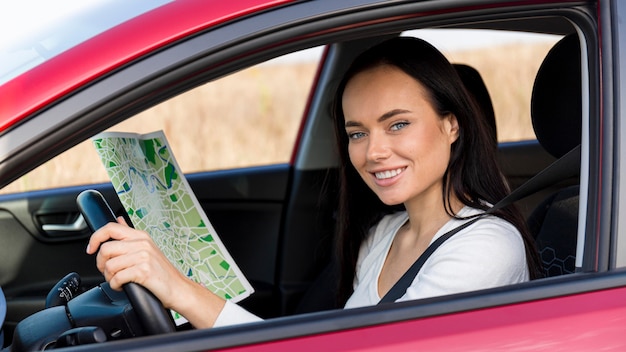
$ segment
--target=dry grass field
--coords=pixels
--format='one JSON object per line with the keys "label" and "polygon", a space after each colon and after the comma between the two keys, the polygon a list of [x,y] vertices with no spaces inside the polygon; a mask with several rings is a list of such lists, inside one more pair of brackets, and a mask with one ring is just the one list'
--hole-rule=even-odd
{"label": "dry grass field", "polygon": [[[262,65],[251,68],[195,89],[142,113],[110,130],[146,133],[158,130],[164,130],[183,171],[188,172],[284,162],[289,160],[316,66],[312,63],[294,63],[278,65]],[[452,62],[471,64],[480,72],[490,91],[496,113],[500,141],[506,141],[533,138],[532,128],[529,121],[529,104],[533,80],[542,59],[552,44],[525,44],[476,50],[446,53]],[[109,181],[91,144],[88,140],[47,163],[3,189],[3,193]]]}

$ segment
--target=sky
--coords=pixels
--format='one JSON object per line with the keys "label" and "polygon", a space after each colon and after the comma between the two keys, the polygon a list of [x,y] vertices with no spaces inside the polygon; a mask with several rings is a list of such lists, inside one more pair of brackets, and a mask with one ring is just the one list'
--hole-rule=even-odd
{"label": "sky", "polygon": [[[506,44],[539,42],[544,41],[555,42],[559,36],[516,32],[510,32],[487,30],[434,29],[421,29],[423,30],[409,31],[405,32],[404,35],[416,36],[429,42],[443,52],[451,52],[461,50],[465,50]],[[321,55],[323,49],[318,47],[306,50],[275,59],[267,64],[275,64],[317,60]]]}

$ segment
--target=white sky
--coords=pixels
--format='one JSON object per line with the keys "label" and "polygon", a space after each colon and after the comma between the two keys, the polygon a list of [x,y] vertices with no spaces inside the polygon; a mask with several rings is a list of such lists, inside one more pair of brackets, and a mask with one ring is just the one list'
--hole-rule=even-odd
{"label": "white sky", "polygon": [[[487,30],[434,29],[423,29],[421,30],[411,31],[405,32],[405,35],[414,36],[418,37],[427,41],[436,47],[441,51],[448,52],[515,43],[525,43],[547,41],[554,42],[558,40],[558,36],[551,35],[515,32],[510,32]],[[277,64],[281,63],[313,60],[317,60],[321,55],[323,49],[318,47],[298,52],[271,60],[268,64]]]}
{"label": "white sky", "polygon": [[[56,25],[69,15],[82,11],[88,7],[92,7],[101,0],[57,0],[53,1],[39,0],[5,0],[0,3],[0,37],[0,48],[11,46],[11,41],[15,41],[33,34],[34,30],[42,27],[49,28]],[[8,33],[17,33],[19,35],[5,35]]]}

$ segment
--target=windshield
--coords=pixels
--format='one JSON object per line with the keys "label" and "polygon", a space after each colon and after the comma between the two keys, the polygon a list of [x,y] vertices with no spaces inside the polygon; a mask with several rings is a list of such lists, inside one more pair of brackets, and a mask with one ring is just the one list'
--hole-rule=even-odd
{"label": "windshield", "polygon": [[119,24],[165,4],[171,0],[88,0],[21,0],[0,2],[0,71],[0,85],[55,56]]}

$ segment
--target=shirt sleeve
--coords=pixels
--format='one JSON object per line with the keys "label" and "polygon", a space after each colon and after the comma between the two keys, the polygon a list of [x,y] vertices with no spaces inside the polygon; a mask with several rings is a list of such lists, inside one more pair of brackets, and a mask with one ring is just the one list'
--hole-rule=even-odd
{"label": "shirt sleeve", "polygon": [[246,310],[238,305],[230,301],[226,301],[226,303],[222,310],[218,316],[214,324],[214,327],[220,327],[233,325],[247,323],[262,321],[262,319]]}

